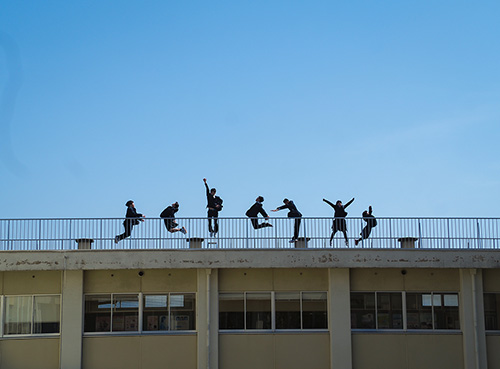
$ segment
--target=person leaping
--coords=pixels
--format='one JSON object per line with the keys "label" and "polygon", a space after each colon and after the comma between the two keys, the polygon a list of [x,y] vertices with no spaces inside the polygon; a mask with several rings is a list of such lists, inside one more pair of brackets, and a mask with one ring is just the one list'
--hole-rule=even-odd
{"label": "person leaping", "polygon": [[372,228],[374,228],[377,224],[376,218],[372,215],[372,206],[369,206],[368,212],[367,210],[363,211],[362,215],[363,219],[366,223],[366,225],[362,230],[360,234],[360,238],[355,240],[355,245],[359,245],[357,244],[364,239],[368,238],[371,232]]}
{"label": "person leaping", "polygon": [[341,231],[344,235],[346,247],[349,245],[347,234],[347,229],[345,217],[349,214],[344,210],[354,201],[354,197],[350,201],[343,205],[341,200],[337,200],[336,204],[334,204],[325,199],[322,200],[328,204],[335,210],[331,236],[330,237],[330,246],[332,246],[334,236],[337,231]]}
{"label": "person leaping", "polygon": [[264,217],[266,221],[270,218],[263,208],[262,204],[264,200],[265,199],[261,196],[257,196],[255,204],[252,205],[250,209],[247,210],[246,215],[246,216],[250,218],[253,228],[256,229],[267,227],[272,227],[272,224],[265,222],[259,224],[259,222],[257,218],[259,213]]}

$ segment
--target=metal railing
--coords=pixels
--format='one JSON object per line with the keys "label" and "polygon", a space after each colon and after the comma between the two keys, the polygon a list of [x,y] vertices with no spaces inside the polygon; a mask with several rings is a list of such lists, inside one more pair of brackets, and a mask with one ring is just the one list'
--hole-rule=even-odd
{"label": "metal railing", "polygon": [[[70,250],[79,248],[76,240],[92,240],[92,249],[183,249],[195,246],[208,249],[285,249],[298,247],[317,248],[390,248],[413,247],[423,249],[500,249],[500,218],[377,218],[377,226],[372,229],[369,238],[361,241],[356,246],[355,242],[366,223],[362,218],[346,218],[349,245],[346,245],[342,232],[338,231],[330,245],[332,218],[301,218],[299,237],[297,242],[290,242],[294,232],[294,218],[272,218],[268,221],[274,226],[254,229],[249,218],[218,218],[219,231],[214,237],[209,233],[207,217],[201,218],[177,218],[176,222],[187,229],[187,234],[168,232],[164,224],[164,220],[159,218],[147,218],[134,227],[129,237],[115,244],[115,236],[124,232],[124,218],[47,219],[0,219],[0,251],[33,250]],[[259,224],[264,220],[259,218]]]}

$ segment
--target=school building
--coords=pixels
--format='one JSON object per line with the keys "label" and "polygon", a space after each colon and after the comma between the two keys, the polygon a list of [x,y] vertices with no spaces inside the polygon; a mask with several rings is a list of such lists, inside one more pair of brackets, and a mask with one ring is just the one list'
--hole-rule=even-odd
{"label": "school building", "polygon": [[[353,238],[347,247],[341,235],[336,235],[334,244],[328,245],[331,219],[303,218],[300,242],[288,243],[294,221],[277,218],[269,229],[252,230],[247,219],[221,219],[218,237],[209,237],[205,219],[184,219],[189,236],[165,234],[158,219],[134,229],[131,237],[116,246],[113,241],[124,220],[0,220],[0,369],[152,369],[156,368],[285,369],[491,369],[500,368],[500,219],[379,219],[369,238],[355,247]],[[357,236],[363,224],[362,219],[348,219],[349,236]]]}

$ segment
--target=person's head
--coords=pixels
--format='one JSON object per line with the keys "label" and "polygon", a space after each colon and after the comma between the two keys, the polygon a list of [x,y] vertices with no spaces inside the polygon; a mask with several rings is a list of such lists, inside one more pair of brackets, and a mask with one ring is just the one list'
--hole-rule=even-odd
{"label": "person's head", "polygon": [[283,202],[286,206],[290,201],[286,198],[283,200]]}
{"label": "person's head", "polygon": [[363,217],[367,217],[369,215],[368,211],[364,210],[366,211],[363,211],[362,215]]}
{"label": "person's head", "polygon": [[337,200],[336,205],[338,206],[342,206],[342,201],[341,200]]}
{"label": "person's head", "polygon": [[213,187],[210,191],[211,195],[215,195],[216,193],[216,189],[214,188]]}
{"label": "person's head", "polygon": [[177,202],[176,202],[172,204],[172,207],[176,209],[180,208],[179,207],[179,203]]}
{"label": "person's head", "polygon": [[264,197],[260,196],[258,196],[256,200],[258,202],[264,202]]}
{"label": "person's head", "polygon": [[127,201],[125,205],[128,207],[135,207],[135,205],[133,200],[128,200],[130,201]]}

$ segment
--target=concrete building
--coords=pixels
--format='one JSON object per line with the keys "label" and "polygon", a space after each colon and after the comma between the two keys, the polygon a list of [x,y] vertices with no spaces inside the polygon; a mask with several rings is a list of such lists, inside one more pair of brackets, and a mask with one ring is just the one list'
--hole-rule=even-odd
{"label": "concrete building", "polygon": [[500,251],[496,249],[343,248],[219,249],[192,241],[192,246],[202,248],[110,250],[106,249],[12,250],[0,251],[0,294],[1,298],[0,369],[80,369],[194,368],[249,369],[327,369],[393,369],[467,369],[500,368]]}

